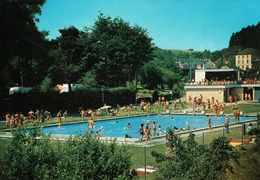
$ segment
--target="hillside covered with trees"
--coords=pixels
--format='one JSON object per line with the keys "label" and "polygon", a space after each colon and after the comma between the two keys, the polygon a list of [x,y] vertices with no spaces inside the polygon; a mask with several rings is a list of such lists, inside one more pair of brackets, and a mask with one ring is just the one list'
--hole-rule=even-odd
{"label": "hillside covered with trees", "polygon": [[260,23],[259,21],[257,25],[255,25],[247,26],[246,28],[242,28],[239,32],[233,33],[230,39],[229,43],[229,47],[232,47],[237,46],[241,49],[249,48],[260,49]]}

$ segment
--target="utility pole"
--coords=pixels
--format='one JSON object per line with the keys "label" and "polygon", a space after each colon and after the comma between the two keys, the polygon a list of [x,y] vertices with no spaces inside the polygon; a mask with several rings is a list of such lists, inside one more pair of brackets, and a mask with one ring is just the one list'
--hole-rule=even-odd
{"label": "utility pole", "polygon": [[191,81],[191,62],[192,54],[191,54],[193,50],[194,49],[189,49],[190,57],[190,83]]}

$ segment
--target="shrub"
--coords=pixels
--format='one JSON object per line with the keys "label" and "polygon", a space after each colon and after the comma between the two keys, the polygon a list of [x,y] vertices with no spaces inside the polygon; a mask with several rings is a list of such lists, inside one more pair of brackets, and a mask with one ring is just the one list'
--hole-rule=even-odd
{"label": "shrub", "polygon": [[18,128],[14,133],[3,159],[1,161],[3,165],[4,173],[8,179],[78,179],[128,179],[130,166],[131,164],[130,157],[127,146],[123,145],[117,146],[115,142],[109,143],[103,143],[98,140],[98,138],[93,137],[89,134],[73,136],[63,143],[59,141],[53,143],[51,136],[42,134],[40,126],[36,126],[27,133],[25,127],[24,129]]}
{"label": "shrub", "polygon": [[221,137],[213,140],[209,147],[202,145],[197,144],[191,136],[187,139],[183,140],[179,137],[177,135],[173,134],[171,129],[168,129],[166,137],[167,139],[167,144],[168,149],[167,154],[163,154],[153,151],[152,156],[156,158],[157,165],[159,168],[157,179],[221,179],[225,178],[225,174],[228,169],[232,172],[231,160],[238,162],[238,154],[228,143],[226,137]]}

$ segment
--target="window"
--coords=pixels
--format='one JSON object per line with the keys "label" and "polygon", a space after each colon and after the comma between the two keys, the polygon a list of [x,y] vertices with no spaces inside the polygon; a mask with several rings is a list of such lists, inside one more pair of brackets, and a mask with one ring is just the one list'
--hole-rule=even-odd
{"label": "window", "polygon": [[249,60],[247,60],[247,65],[249,62]]}
{"label": "window", "polygon": [[243,54],[242,59],[244,59],[244,55]]}
{"label": "window", "polygon": [[240,59],[240,56],[238,56],[238,59]]}
{"label": "window", "polygon": [[242,64],[244,64],[244,60],[242,60]]}
{"label": "window", "polygon": [[238,64],[240,64],[240,60],[238,60]]}

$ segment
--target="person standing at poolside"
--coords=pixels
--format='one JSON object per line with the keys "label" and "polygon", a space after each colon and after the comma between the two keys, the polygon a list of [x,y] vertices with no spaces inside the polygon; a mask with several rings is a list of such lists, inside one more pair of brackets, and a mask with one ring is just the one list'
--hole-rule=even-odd
{"label": "person standing at poolside", "polygon": [[190,95],[188,98],[188,107],[191,108],[192,104],[192,99]]}
{"label": "person standing at poolside", "polygon": [[211,130],[211,120],[209,115],[207,115],[207,122],[209,130]]}
{"label": "person standing at poolside", "polygon": [[231,105],[233,101],[233,98],[230,94],[228,99],[230,103],[230,105]]}
{"label": "person standing at poolside", "polygon": [[226,116],[225,123],[226,133],[229,134],[230,133],[229,130],[229,118],[227,114]]}
{"label": "person standing at poolside", "polygon": [[68,117],[67,111],[66,109],[63,114],[64,121],[66,124],[67,115]]}
{"label": "person standing at poolside", "polygon": [[203,102],[203,95],[201,93],[200,96],[201,102]]}
{"label": "person standing at poolside", "polygon": [[60,110],[57,114],[57,119],[59,127],[61,124],[61,115],[62,111]]}
{"label": "person standing at poolside", "polygon": [[181,113],[182,111],[182,102],[180,98],[179,100],[179,107]]}
{"label": "person standing at poolside", "polygon": [[247,94],[245,92],[244,97],[245,97],[244,100],[247,101]]}
{"label": "person standing at poolside", "polygon": [[162,135],[161,129],[161,125],[159,125],[158,128],[158,134],[159,136]]}
{"label": "person standing at poolside", "polygon": [[146,139],[147,142],[149,138],[152,139],[150,131],[152,129],[149,127],[149,123],[146,123],[145,129],[144,132]]}
{"label": "person standing at poolside", "polygon": [[190,124],[189,126],[188,122],[186,122],[186,126],[185,130],[189,131],[190,129]]}
{"label": "person standing at poolside", "polygon": [[211,99],[211,104],[214,104],[215,102],[215,100],[213,96]]}
{"label": "person standing at poolside", "polygon": [[235,95],[234,102],[235,100],[235,104],[237,104],[238,99],[238,95]]}
{"label": "person standing at poolside", "polygon": [[211,109],[211,104],[209,98],[207,101],[208,110],[210,111]]}
{"label": "person standing at poolside", "polygon": [[154,104],[154,113],[158,113],[158,109],[159,103],[157,100]]}
{"label": "person standing at poolside", "polygon": [[146,105],[146,109],[149,116],[151,112],[151,106],[149,101]]}
{"label": "person standing at poolside", "polygon": [[31,109],[28,113],[28,115],[31,123],[32,122],[34,121],[34,113]]}
{"label": "person standing at poolside", "polygon": [[89,122],[88,120],[89,130],[91,134],[93,132],[93,128],[94,124],[93,118],[90,118]]}
{"label": "person standing at poolside", "polygon": [[82,108],[80,112],[81,116],[83,122],[85,119],[86,111],[83,109]]}
{"label": "person standing at poolside", "polygon": [[240,120],[240,112],[238,108],[236,108],[236,114],[238,122],[239,124]]}
{"label": "person standing at poolside", "polygon": [[237,112],[235,106],[233,109],[233,115],[235,119],[235,123],[237,119]]}
{"label": "person standing at poolside", "polygon": [[141,142],[143,138],[144,133],[143,126],[145,124],[142,123],[139,128],[138,130],[138,134],[139,133],[141,137],[140,136],[139,142]]}
{"label": "person standing at poolside", "polygon": [[153,135],[155,138],[156,134],[156,123],[157,122],[153,121],[152,126]]}

